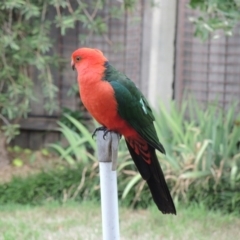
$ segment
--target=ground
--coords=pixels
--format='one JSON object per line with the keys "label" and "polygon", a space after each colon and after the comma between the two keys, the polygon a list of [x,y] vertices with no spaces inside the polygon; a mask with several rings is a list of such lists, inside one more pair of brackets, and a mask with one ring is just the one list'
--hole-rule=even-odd
{"label": "ground", "polygon": [[39,172],[42,169],[46,169],[54,167],[59,164],[63,165],[65,163],[64,162],[60,160],[57,156],[55,156],[48,151],[47,149],[43,149],[38,151],[32,151],[29,149],[22,149],[17,146],[13,146],[15,147],[8,147],[8,156],[10,160],[10,164],[6,166],[0,168],[0,183],[5,182],[11,180],[12,176],[25,176]]}
{"label": "ground", "polygon": [[[39,207],[20,206],[12,205],[0,206],[0,240],[14,240],[18,239],[25,240],[52,240],[97,240],[102,239],[100,203],[87,202],[89,203],[68,203],[61,206],[55,203]],[[138,210],[136,211],[124,208],[120,208],[120,220],[121,240],[135,239],[138,240],[195,240],[236,240],[240,239],[240,219],[232,215],[224,215],[218,212],[207,211],[202,207],[188,207],[178,206],[178,215],[164,215],[157,211],[156,207],[152,206],[149,210]]]}

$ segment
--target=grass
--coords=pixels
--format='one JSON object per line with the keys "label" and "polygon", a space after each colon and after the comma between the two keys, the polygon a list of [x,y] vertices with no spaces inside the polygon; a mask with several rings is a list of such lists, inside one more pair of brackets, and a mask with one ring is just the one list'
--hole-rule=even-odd
{"label": "grass", "polygon": [[[70,240],[80,239],[89,240],[97,240],[102,239],[101,226],[101,214],[99,204],[91,202],[79,203],[69,202],[61,206],[55,203],[37,207],[33,207],[17,205],[6,205],[0,206],[0,240],[14,240],[18,239],[25,240],[47,240],[56,239],[61,240],[65,239]],[[219,212],[206,211],[203,206],[181,207],[177,216],[167,215],[163,215],[157,211],[156,207],[152,206],[149,210],[131,210],[124,208],[120,208],[120,219],[121,239],[134,239],[141,240],[149,239],[154,240],[171,239],[184,240],[188,239],[195,240],[216,239],[220,240],[235,239],[239,239],[240,233],[240,220],[237,216],[231,215],[224,215]]]}

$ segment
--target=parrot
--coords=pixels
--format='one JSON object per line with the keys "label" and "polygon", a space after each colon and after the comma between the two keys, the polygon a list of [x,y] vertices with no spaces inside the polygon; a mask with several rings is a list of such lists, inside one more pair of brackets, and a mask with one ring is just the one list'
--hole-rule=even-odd
{"label": "parrot", "polygon": [[141,92],[136,86],[134,82],[130,80],[127,76],[116,69],[112,66],[104,55],[100,49],[83,47],[74,51],[71,56],[71,63],[72,69],[77,71],[77,78],[81,100],[86,109],[99,124],[103,126],[99,128],[106,132],[113,131],[123,136],[130,154],[141,176],[147,183],[154,201],[159,210],[164,214],[176,214],[175,206],[170,193],[162,170],[156,154],[156,149],[165,155],[165,150],[158,138],[154,125],[154,116],[147,100]]}

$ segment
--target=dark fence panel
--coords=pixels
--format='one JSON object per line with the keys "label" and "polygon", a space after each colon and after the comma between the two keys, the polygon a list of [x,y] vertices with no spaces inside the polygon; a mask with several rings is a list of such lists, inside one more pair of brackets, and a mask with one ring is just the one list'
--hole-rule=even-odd
{"label": "dark fence panel", "polygon": [[220,106],[226,109],[231,104],[235,101],[240,101],[240,36],[239,32],[240,27],[238,26],[234,36],[230,37],[226,37],[222,33],[218,39],[211,39],[204,43],[193,36],[194,30],[193,24],[189,21],[189,17],[198,14],[186,7],[188,0],[180,0],[178,6],[177,32],[176,47],[175,87],[174,92],[176,98],[179,103],[182,101],[184,93],[193,97],[205,106],[215,100],[218,100]]}

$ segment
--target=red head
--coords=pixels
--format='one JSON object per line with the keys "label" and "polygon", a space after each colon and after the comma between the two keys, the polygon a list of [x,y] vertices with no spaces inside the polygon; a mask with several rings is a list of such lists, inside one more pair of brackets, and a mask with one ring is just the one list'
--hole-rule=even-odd
{"label": "red head", "polygon": [[91,48],[80,48],[78,49],[72,53],[71,62],[71,64],[73,71],[76,67],[77,71],[83,63],[87,64],[87,65],[91,64],[92,65],[100,64],[103,65],[107,60],[106,58],[100,50]]}

